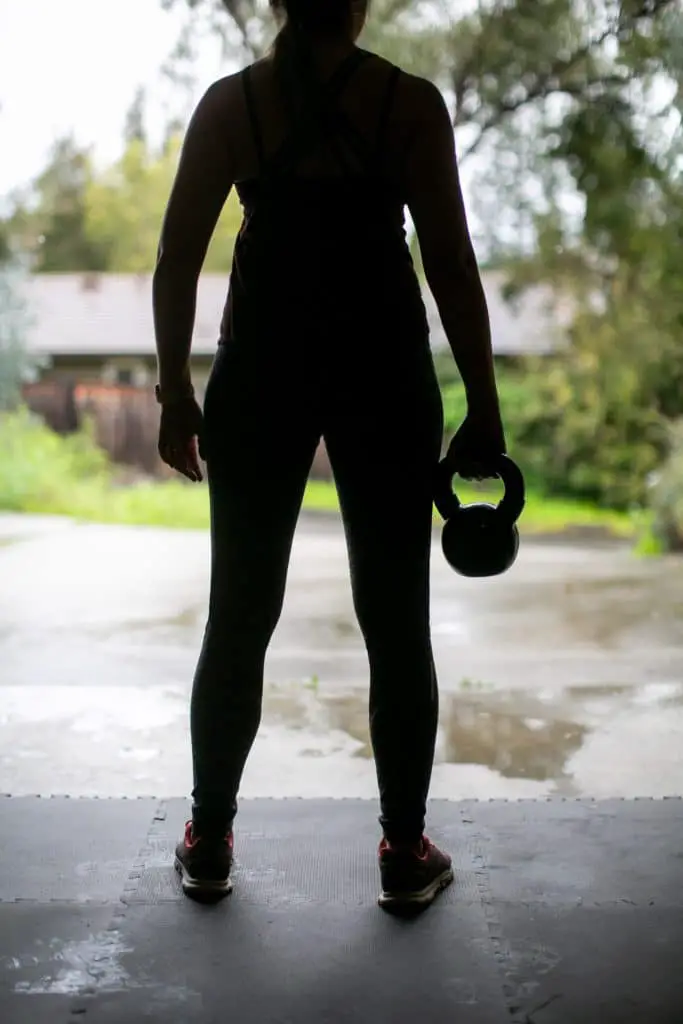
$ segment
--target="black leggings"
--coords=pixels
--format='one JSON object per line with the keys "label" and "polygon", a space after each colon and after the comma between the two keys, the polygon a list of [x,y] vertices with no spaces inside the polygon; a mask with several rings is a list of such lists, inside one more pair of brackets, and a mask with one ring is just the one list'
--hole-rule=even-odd
{"label": "black leggings", "polygon": [[324,436],[339,495],[349,556],[354,607],[368,652],[370,672],[370,727],[380,795],[380,822],[388,839],[418,838],[424,829],[438,718],[438,690],[431,644],[429,571],[432,530],[433,473],[441,452],[443,421],[441,397],[426,337],[401,341],[394,336],[391,348],[372,366],[359,346],[356,357],[329,358],[327,370],[316,367],[315,349],[299,344],[300,359],[286,347],[248,350],[231,343],[220,345],[205,396],[205,443],[211,510],[212,567],[208,621],[194,681],[191,706],[191,730],[194,774],[193,821],[200,834],[230,828],[237,812],[237,797],[243,770],[261,720],[265,655],[282,609],[293,537],[311,465],[320,437]]}

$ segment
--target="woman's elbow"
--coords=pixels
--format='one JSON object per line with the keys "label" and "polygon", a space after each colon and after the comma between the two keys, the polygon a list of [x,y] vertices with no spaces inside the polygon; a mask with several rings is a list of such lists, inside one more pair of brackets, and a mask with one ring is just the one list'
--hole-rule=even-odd
{"label": "woman's elbow", "polygon": [[194,258],[192,253],[185,249],[181,251],[160,244],[157,253],[154,275],[155,280],[171,280],[179,284],[185,281],[191,283],[197,280],[201,267],[201,261]]}
{"label": "woman's elbow", "polygon": [[472,250],[468,251],[450,248],[437,253],[423,254],[423,265],[426,279],[432,291],[449,293],[455,288],[461,288],[470,289],[479,285],[481,281],[477,260]]}

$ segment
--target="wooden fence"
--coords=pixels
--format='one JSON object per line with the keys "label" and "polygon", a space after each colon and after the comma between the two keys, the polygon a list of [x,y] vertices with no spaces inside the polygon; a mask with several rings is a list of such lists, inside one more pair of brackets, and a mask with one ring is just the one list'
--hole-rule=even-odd
{"label": "wooden fence", "polygon": [[[97,382],[79,383],[51,380],[27,385],[24,390],[24,399],[28,407],[45,421],[56,432],[64,434],[78,430],[88,418],[92,421],[97,442],[108,454],[115,464],[131,467],[155,477],[164,478],[174,474],[159,458],[157,449],[159,421],[159,408],[150,390],[121,385],[108,385]],[[311,472],[311,480],[332,480],[332,474],[324,445],[321,441]]]}

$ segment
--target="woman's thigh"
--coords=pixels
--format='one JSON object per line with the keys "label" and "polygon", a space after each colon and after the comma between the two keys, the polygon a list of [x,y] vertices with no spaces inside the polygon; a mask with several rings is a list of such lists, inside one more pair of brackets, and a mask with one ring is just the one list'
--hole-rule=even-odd
{"label": "woman's thigh", "polygon": [[402,629],[412,630],[421,623],[427,629],[429,610],[429,575],[432,529],[434,472],[440,458],[443,435],[443,407],[430,351],[416,347],[413,351],[404,349],[388,367],[369,366],[367,374],[348,379],[344,394],[340,393],[326,419],[324,435],[339,494],[349,554],[354,600],[361,628],[381,640],[380,634],[400,635]]}
{"label": "woman's thigh", "polygon": [[225,345],[217,355],[204,399],[205,431],[204,443],[211,510],[212,566],[212,609],[253,625],[255,616],[269,626],[280,611],[293,537],[320,431],[313,409],[296,402],[292,384],[285,379],[276,380],[256,359],[245,359]]}

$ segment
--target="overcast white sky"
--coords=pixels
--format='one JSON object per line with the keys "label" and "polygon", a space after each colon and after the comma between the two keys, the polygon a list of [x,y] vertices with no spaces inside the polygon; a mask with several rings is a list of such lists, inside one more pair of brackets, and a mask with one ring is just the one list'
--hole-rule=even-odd
{"label": "overcast white sky", "polygon": [[[72,129],[79,143],[93,144],[102,160],[119,155],[125,114],[139,85],[145,84],[156,90],[157,98],[148,114],[150,132],[162,132],[164,87],[159,78],[159,68],[171,52],[178,37],[183,20],[183,11],[163,12],[158,0],[0,0],[0,198],[15,186],[23,184],[41,170],[52,141]],[[216,48],[207,46],[200,77],[207,84],[226,70],[218,64]]]}

